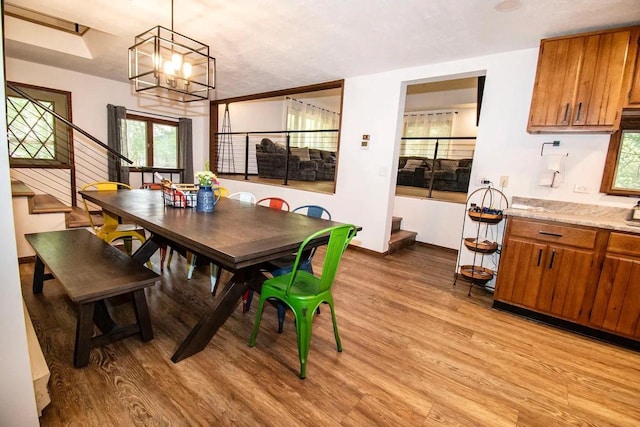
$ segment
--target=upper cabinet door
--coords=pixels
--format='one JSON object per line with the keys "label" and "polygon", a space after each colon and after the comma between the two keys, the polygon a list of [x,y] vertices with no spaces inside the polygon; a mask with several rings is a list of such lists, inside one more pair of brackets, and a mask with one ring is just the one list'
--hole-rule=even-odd
{"label": "upper cabinet door", "polygon": [[584,37],[577,37],[567,39],[543,41],[541,45],[537,72],[532,101],[529,127],[566,126],[570,123],[574,93],[579,70],[579,65],[585,41]]}
{"label": "upper cabinet door", "polygon": [[572,118],[572,126],[601,126],[612,127],[618,123],[624,94],[622,90],[625,74],[625,68],[631,36],[630,30],[586,37],[581,69],[577,89],[577,95],[574,103],[575,107]]}
{"label": "upper cabinet door", "polygon": [[636,49],[632,49],[637,28],[627,28],[570,37],[542,40],[528,126],[528,132],[614,132],[619,126],[622,108],[626,101],[627,92],[630,88]]}

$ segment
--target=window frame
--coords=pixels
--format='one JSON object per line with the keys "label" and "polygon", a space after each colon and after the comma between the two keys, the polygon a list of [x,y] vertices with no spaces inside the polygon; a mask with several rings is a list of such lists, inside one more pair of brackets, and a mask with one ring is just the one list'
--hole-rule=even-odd
{"label": "window frame", "polygon": [[[54,116],[54,129],[55,159],[14,158],[8,153],[9,160],[11,168],[38,168],[61,169],[72,169],[74,159],[73,128]],[[73,122],[72,117],[72,103],[71,92],[50,88],[9,81],[8,84],[19,88],[24,91],[37,100],[51,102],[54,104],[54,112],[58,114],[71,123]],[[8,97],[12,97],[26,98],[7,87],[5,95],[5,101],[8,109]],[[61,141],[55,131],[59,126],[63,127],[67,133],[67,141]],[[29,91],[37,91],[51,94],[51,99],[37,99],[40,98]],[[63,97],[67,108],[55,109],[56,98]],[[9,123],[7,123],[7,131],[9,131]]]}
{"label": "window frame", "polygon": [[621,196],[629,196],[636,197],[640,196],[640,189],[634,189],[614,188],[614,179],[616,175],[619,159],[619,155],[622,139],[623,131],[634,131],[640,133],[640,110],[635,110],[635,113],[627,113],[623,112],[623,116],[621,120],[620,128],[611,135],[602,178],[600,192],[610,195]]}
{"label": "window frame", "polygon": [[[178,128],[179,122],[163,119],[156,118],[135,114],[127,113],[124,121],[131,120],[140,121],[145,123],[146,137],[146,150],[147,164],[130,167],[130,170],[139,172],[151,170],[164,171],[176,171],[180,170],[180,146],[178,134]],[[153,124],[172,126],[176,128],[176,168],[160,167],[156,167],[153,163]]]}

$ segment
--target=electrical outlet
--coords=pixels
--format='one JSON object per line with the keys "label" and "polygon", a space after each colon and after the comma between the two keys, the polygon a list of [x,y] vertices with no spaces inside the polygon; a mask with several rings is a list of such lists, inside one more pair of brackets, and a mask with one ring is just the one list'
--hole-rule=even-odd
{"label": "electrical outlet", "polygon": [[575,184],[574,189],[573,191],[577,193],[590,193],[591,191],[589,187],[585,185],[577,184]]}
{"label": "electrical outlet", "polygon": [[508,187],[509,181],[509,176],[501,176],[500,179],[500,187],[504,188]]}

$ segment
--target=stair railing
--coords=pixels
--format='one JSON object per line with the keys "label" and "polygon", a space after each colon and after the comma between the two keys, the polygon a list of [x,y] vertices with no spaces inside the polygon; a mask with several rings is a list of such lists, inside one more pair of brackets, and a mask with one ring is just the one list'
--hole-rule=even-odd
{"label": "stair railing", "polygon": [[[12,161],[11,172],[12,178],[19,179],[34,190],[52,195],[62,202],[77,206],[77,192],[85,185],[91,182],[106,180],[109,175],[109,158],[122,161],[133,165],[133,161],[110,147],[91,134],[51,109],[15,85],[7,82],[7,87],[32,103],[42,110],[37,113],[41,115],[50,115],[55,118],[53,132],[67,133],[69,142],[68,146],[56,145],[56,148],[68,162],[63,163],[30,161],[26,167],[21,167],[19,161]],[[75,139],[72,130],[76,131],[88,139]]]}

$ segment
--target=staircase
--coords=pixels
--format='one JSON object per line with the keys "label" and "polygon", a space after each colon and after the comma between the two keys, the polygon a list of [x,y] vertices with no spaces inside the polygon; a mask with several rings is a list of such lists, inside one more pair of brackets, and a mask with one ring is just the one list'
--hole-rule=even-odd
{"label": "staircase", "polygon": [[[65,219],[66,228],[77,228],[90,227],[91,225],[87,217],[85,210],[77,207],[72,207],[70,212],[67,213]],[[92,221],[95,226],[99,226],[103,225],[103,218],[102,213],[99,212],[92,214]]]}
{"label": "staircase", "polygon": [[65,214],[71,211],[71,208],[49,194],[37,194],[20,181],[11,180],[12,200],[18,258],[28,258],[34,256],[34,252],[24,238],[24,234],[45,231],[60,230],[65,228]]}
{"label": "staircase", "polygon": [[416,240],[417,233],[412,231],[402,230],[401,227],[402,218],[394,216],[392,222],[392,227],[391,236],[389,242],[388,254],[393,254],[391,253],[397,252],[403,249],[414,245]]}

